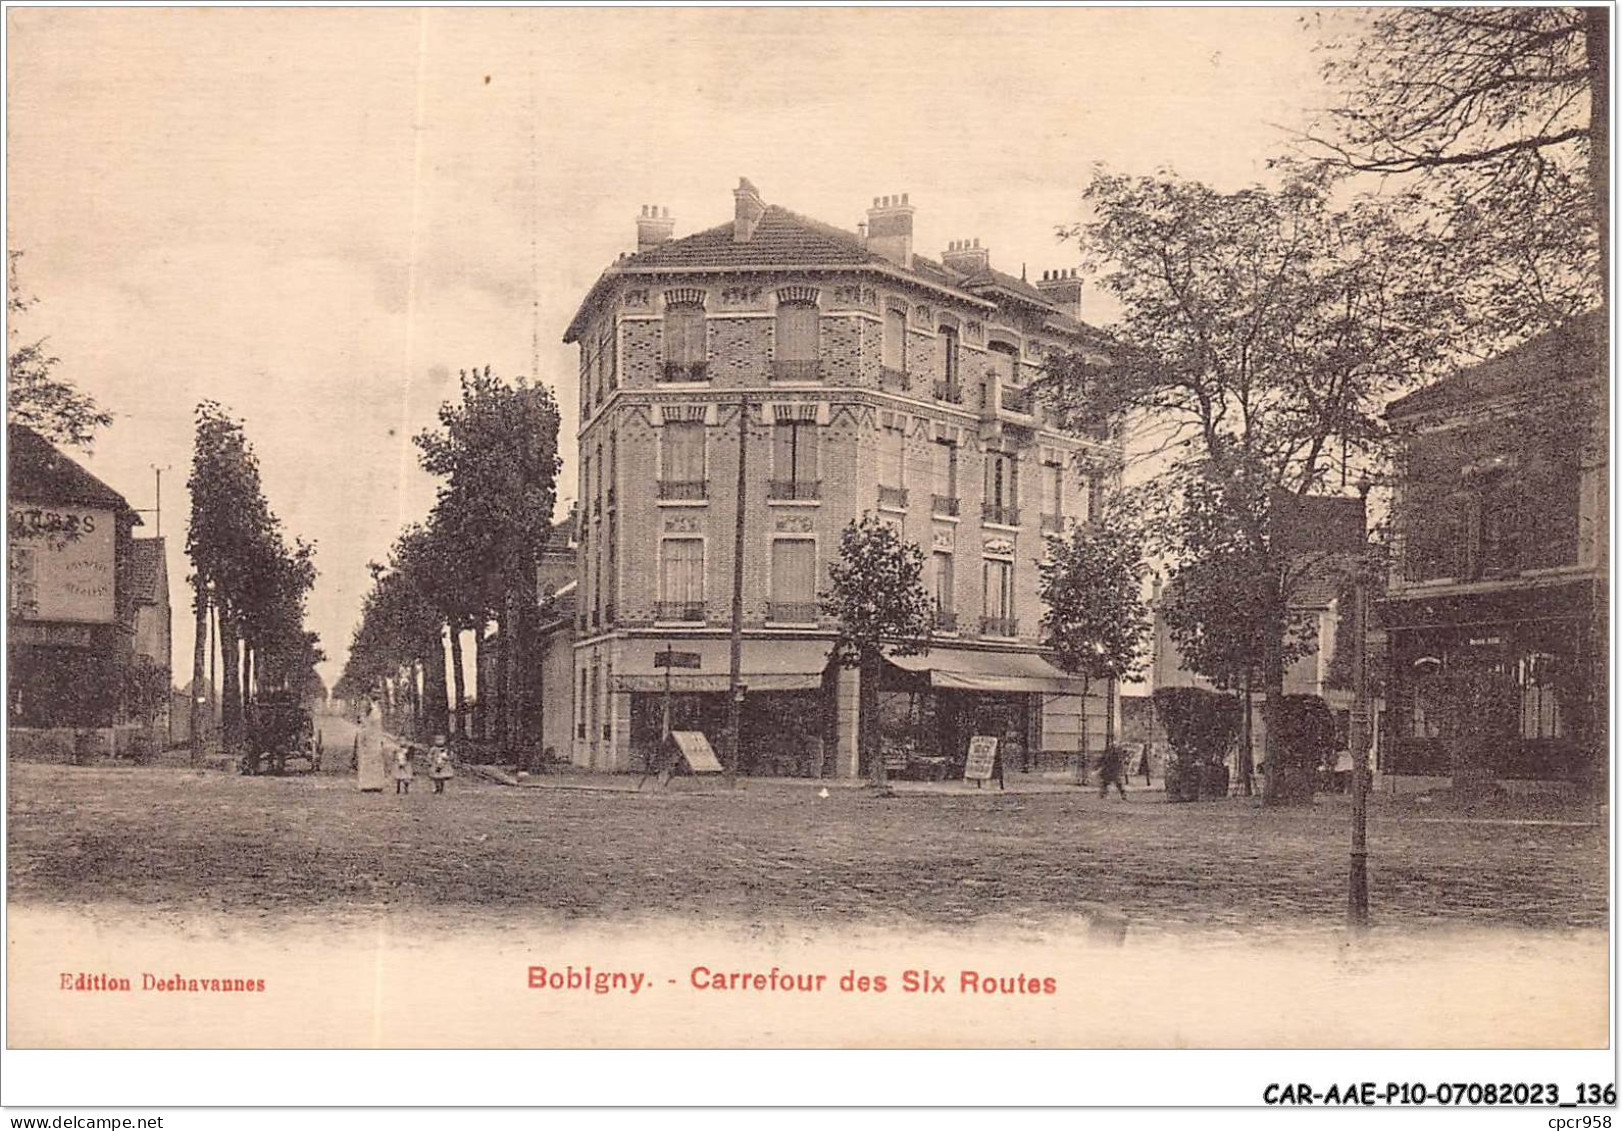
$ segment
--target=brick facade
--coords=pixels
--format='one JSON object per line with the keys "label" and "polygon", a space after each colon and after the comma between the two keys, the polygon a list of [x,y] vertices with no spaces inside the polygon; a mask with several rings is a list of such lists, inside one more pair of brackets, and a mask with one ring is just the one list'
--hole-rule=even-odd
{"label": "brick facade", "polygon": [[[874,264],[857,270],[775,268],[610,272],[594,287],[568,337],[600,355],[581,367],[595,375],[605,339],[614,365],[598,396],[581,395],[580,580],[575,657],[575,762],[603,769],[634,770],[643,756],[631,743],[632,688],[645,691],[648,673],[636,671],[638,641],[725,638],[730,624],[741,400],[748,400],[742,628],[750,640],[831,642],[834,626],[799,595],[791,607],[772,591],[773,543],[783,538],[812,540],[819,589],[845,526],[866,510],[882,513],[925,551],[951,550],[956,637],[939,643],[1006,652],[1036,652],[1041,616],[1035,562],[1042,554],[1043,460],[1060,463],[1065,516],[1083,520],[1091,478],[1116,464],[1119,445],[1062,435],[1047,426],[1039,408],[1003,407],[1036,373],[1041,353],[1082,348],[1080,329],[1025,302],[1000,302]],[[702,541],[702,615],[672,616],[662,585],[662,562],[672,538]],[[678,419],[702,422],[704,486],[664,487],[663,432]],[[830,673],[815,694],[827,695],[832,763],[840,773],[855,773],[853,721],[854,673]],[[665,358],[666,311],[678,304],[704,310],[702,371],[670,373]],[[1014,632],[982,632],[984,562],[1012,562]],[[789,303],[816,306],[815,360],[779,362],[779,309]],[[778,420],[803,419],[817,446],[815,481],[779,465]],[[982,517],[988,454],[1012,456],[1018,513]],[[936,515],[932,499],[948,492],[937,473],[942,442],[955,445],[957,515]],[[885,367],[886,310],[906,311],[902,371]],[[946,373],[944,325],[957,329],[959,404],[935,394]],[[885,432],[902,432],[902,483],[884,482]],[[1044,709],[1059,733],[1080,707],[1050,695]],[[992,340],[1002,341],[1020,360],[993,353]]]}

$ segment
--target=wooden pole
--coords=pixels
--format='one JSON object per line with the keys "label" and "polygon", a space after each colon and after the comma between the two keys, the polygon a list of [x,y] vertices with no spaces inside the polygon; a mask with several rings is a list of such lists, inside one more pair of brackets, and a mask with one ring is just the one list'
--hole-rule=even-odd
{"label": "wooden pole", "polygon": [[741,660],[747,485],[746,477],[749,401],[746,395],[739,400],[739,429],[738,462],[735,499],[735,530],[731,616],[727,743],[728,755],[724,770],[725,778],[729,787],[734,786],[740,762],[742,709],[744,692],[741,681]]}
{"label": "wooden pole", "polygon": [[[1365,575],[1366,561],[1359,558],[1353,595],[1353,624],[1354,638],[1353,661],[1354,703],[1350,718],[1349,737],[1352,748],[1352,820],[1348,906],[1348,926],[1354,934],[1366,930],[1369,920],[1369,899],[1367,869],[1367,753],[1370,709],[1367,692],[1367,585]],[[1365,517],[1363,535],[1366,541],[1367,531]],[[1361,490],[1366,502],[1367,486]]]}

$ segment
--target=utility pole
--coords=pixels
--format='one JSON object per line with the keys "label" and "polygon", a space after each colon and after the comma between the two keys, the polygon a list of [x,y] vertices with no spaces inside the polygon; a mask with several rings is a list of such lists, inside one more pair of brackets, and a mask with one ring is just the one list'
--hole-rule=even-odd
{"label": "utility pole", "polygon": [[1350,717],[1349,738],[1352,749],[1352,821],[1348,902],[1348,927],[1355,934],[1368,929],[1369,901],[1367,867],[1367,751],[1370,726],[1370,709],[1367,691],[1367,554],[1366,550],[1367,526],[1366,507],[1370,484],[1364,479],[1358,487],[1362,502],[1361,538],[1365,549],[1356,562],[1352,615],[1354,639],[1353,662],[1354,702]]}
{"label": "utility pole", "polygon": [[746,474],[750,403],[746,394],[739,401],[738,465],[735,498],[735,527],[730,639],[727,745],[728,749],[724,772],[728,788],[734,787],[740,762],[742,710],[744,691],[741,681],[741,664],[747,479]]}

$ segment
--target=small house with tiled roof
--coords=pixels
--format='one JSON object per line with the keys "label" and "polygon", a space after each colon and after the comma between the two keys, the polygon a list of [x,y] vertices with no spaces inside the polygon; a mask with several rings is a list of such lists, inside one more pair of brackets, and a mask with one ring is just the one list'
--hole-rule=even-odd
{"label": "small house with tiled roof", "polygon": [[579,503],[573,761],[612,771],[640,769],[659,741],[666,670],[654,666],[659,652],[684,652],[690,665],[673,676],[676,726],[707,731],[718,750],[727,709],[736,520],[743,518],[741,669],[746,692],[741,769],[756,774],[856,775],[857,673],[828,665],[835,628],[817,604],[843,527],[864,512],[874,512],[922,549],[937,622],[930,652],[891,664],[880,692],[888,747],[959,768],[973,733],[1002,738],[1011,766],[1035,764],[1041,751],[1073,751],[1083,709],[1102,715],[1104,701],[1042,658],[1036,565],[1044,534],[1086,517],[1116,480],[1121,437],[1060,432],[1032,388],[1050,354],[1082,352],[1107,365],[1107,339],[1081,320],[1082,282],[1074,269],[1049,270],[1035,283],[996,270],[978,239],[953,240],[935,260],[914,249],[910,195],[879,196],[852,232],[766,202],[747,178],[734,190],[732,219],[678,239],[666,210],[646,205],[636,221],[637,249],[617,259],[587,291],[564,336],[580,348]]}
{"label": "small house with tiled roof", "polygon": [[126,670],[135,652],[138,579],[132,529],[142,521],[124,497],[30,428],[12,423],[7,428],[8,500],[8,654],[7,687],[11,746],[15,750],[51,745],[33,740],[64,734],[70,750],[74,735],[88,732],[97,747],[111,750],[127,721],[121,702]]}

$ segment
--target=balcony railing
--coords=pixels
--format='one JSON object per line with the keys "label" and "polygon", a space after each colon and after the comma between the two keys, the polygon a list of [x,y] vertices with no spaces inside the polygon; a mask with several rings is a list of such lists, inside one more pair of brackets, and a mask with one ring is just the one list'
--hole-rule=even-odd
{"label": "balcony railing", "polygon": [[881,486],[878,489],[878,501],[880,506],[884,507],[905,510],[908,505],[908,492],[906,488]]}
{"label": "balcony railing", "polygon": [[1018,620],[1014,618],[982,616],[980,623],[982,635],[998,637],[1014,637],[1018,635]]}
{"label": "balcony railing", "polygon": [[773,379],[793,381],[814,381],[821,379],[820,360],[816,359],[802,360],[793,360],[777,359],[772,362],[771,375]]}
{"label": "balcony railing", "polygon": [[1000,404],[1004,411],[1026,415],[1031,415],[1033,411],[1033,398],[1029,389],[1002,387]]}
{"label": "balcony railing", "polygon": [[935,494],[932,498],[932,513],[936,515],[951,516],[958,516],[960,512],[960,501],[957,497]]}
{"label": "balcony railing", "polygon": [[707,499],[707,480],[686,481],[674,480],[661,480],[659,484],[659,499],[671,501],[701,501]]}
{"label": "balcony railing", "polygon": [[821,498],[821,480],[770,480],[769,485],[768,499],[778,501],[815,501]]}
{"label": "balcony railing", "polygon": [[954,404],[961,404],[963,400],[963,394],[961,385],[955,381],[938,380],[933,383],[933,395],[936,400]]}
{"label": "balcony railing", "polygon": [[946,633],[955,633],[958,629],[958,617],[955,611],[943,609],[936,609],[933,614],[933,627],[936,631]]}
{"label": "balcony railing", "polygon": [[817,622],[821,607],[815,602],[773,602],[768,605],[768,620],[772,622],[792,624],[812,624]]}
{"label": "balcony railing", "polygon": [[707,380],[707,362],[693,362],[689,363],[666,361],[658,379],[668,382],[693,382]]}
{"label": "balcony railing", "polygon": [[881,366],[880,375],[880,386],[884,391],[897,392],[907,392],[911,386],[910,378],[905,371],[886,366]]}
{"label": "balcony railing", "polygon": [[1064,516],[1057,514],[1043,513],[1040,517],[1040,529],[1042,533],[1062,533],[1064,525]]}
{"label": "balcony railing", "polygon": [[1020,515],[1017,507],[987,503],[982,505],[982,521],[1007,526],[1018,526],[1020,522]]}
{"label": "balcony railing", "polygon": [[671,623],[705,623],[707,619],[707,604],[703,602],[660,601],[655,603],[655,616],[657,621]]}

